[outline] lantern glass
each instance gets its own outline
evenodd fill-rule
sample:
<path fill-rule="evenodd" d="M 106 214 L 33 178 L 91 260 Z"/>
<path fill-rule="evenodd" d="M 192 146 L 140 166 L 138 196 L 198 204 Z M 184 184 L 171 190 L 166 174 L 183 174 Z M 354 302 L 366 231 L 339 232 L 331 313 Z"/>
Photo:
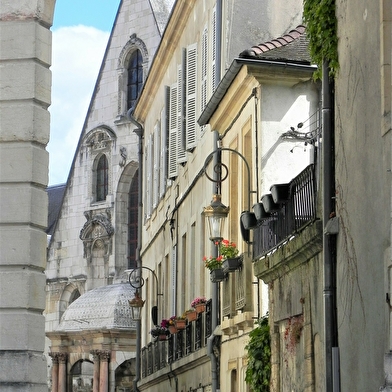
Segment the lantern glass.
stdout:
<path fill-rule="evenodd" d="M 136 321 L 141 320 L 141 312 L 142 308 L 138 307 L 131 306 L 131 318 Z"/>
<path fill-rule="evenodd" d="M 141 320 L 141 311 L 145 302 L 142 299 L 139 295 L 138 291 L 136 291 L 135 294 L 134 298 L 131 300 L 129 300 L 129 304 L 131 308 L 131 316 L 133 320 Z"/>
<path fill-rule="evenodd" d="M 204 214 L 208 219 L 208 223 L 210 238 L 211 241 L 216 242 L 221 242 L 222 238 L 223 227 L 225 219 L 227 216 L 229 211 L 229 207 L 226 207 L 221 201 L 221 196 L 217 194 L 213 196 L 213 199 L 210 205 L 204 208 Z"/>

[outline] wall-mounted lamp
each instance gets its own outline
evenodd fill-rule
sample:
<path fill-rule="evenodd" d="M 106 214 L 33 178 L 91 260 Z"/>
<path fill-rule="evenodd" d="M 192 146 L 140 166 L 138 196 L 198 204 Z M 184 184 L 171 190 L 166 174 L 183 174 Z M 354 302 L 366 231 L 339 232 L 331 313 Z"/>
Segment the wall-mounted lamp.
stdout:
<path fill-rule="evenodd" d="M 228 215 L 229 211 L 229 207 L 225 206 L 221 201 L 221 195 L 215 194 L 210 205 L 204 208 L 203 213 L 208 218 L 209 236 L 210 240 L 214 242 L 214 243 L 222 241 L 223 237 L 222 235 L 225 219 Z"/>
<path fill-rule="evenodd" d="M 227 217 L 230 208 L 225 206 L 221 203 L 220 195 L 214 195 L 214 198 L 210 206 L 204 208 L 204 215 L 208 217 L 209 228 L 210 232 L 210 239 L 215 242 L 220 242 L 222 239 L 222 232 L 223 218 Z M 251 180 L 249 164 L 243 155 L 236 150 L 229 148 L 219 147 L 206 157 L 204 165 L 204 173 L 210 181 L 217 183 L 219 190 L 221 182 L 227 178 L 228 174 L 228 167 L 220 161 L 218 163 L 214 168 L 215 173 L 219 173 L 218 179 L 214 179 L 207 174 L 206 167 L 214 154 L 220 154 L 225 151 L 236 154 L 242 160 L 245 165 L 247 172 L 248 187 L 247 192 L 247 212 L 254 215 L 250 210 L 250 203 L 251 193 L 256 193 L 255 191 L 251 191 L 250 186 Z M 242 238 L 249 244 L 251 243 L 249 237 L 249 230 L 241 226 Z M 221 175 L 225 169 L 224 176 Z M 240 218 L 240 223 L 242 226 L 242 222 Z"/>
<path fill-rule="evenodd" d="M 140 296 L 138 291 L 136 291 L 133 299 L 129 300 L 129 304 L 131 308 L 131 316 L 133 320 L 141 320 L 141 311 L 143 307 L 145 302 Z"/>
<path fill-rule="evenodd" d="M 141 321 L 141 311 L 144 305 L 145 301 L 140 297 L 139 290 L 143 287 L 145 283 L 144 279 L 141 274 L 143 269 L 146 269 L 152 273 L 154 277 L 156 282 L 157 294 L 156 304 L 152 308 L 152 316 L 153 324 L 156 325 L 157 323 L 158 310 L 157 308 L 159 295 L 163 296 L 163 294 L 159 293 L 158 286 L 158 279 L 154 271 L 148 267 L 142 266 L 131 271 L 128 279 L 129 283 L 132 287 L 136 289 L 135 295 L 133 299 L 129 300 L 129 304 L 131 308 L 131 316 L 133 320 L 137 321 Z"/>

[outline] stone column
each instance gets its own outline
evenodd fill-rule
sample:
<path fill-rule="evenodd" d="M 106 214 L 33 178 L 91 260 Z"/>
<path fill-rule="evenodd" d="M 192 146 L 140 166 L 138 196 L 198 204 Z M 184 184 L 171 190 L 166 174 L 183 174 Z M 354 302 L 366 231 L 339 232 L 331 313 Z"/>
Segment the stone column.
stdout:
<path fill-rule="evenodd" d="M 109 376 L 108 369 L 109 369 L 108 364 L 110 357 L 110 352 L 108 351 L 102 351 L 99 353 L 100 359 L 100 373 L 99 388 L 99 392 L 108 392 L 108 381 Z"/>
<path fill-rule="evenodd" d="M 58 384 L 59 366 L 59 361 L 58 354 L 60 353 L 52 353 L 52 352 L 48 354 L 51 356 L 52 360 L 52 392 L 58 392 Z"/>
<path fill-rule="evenodd" d="M 59 362 L 58 383 L 58 392 L 67 392 L 66 385 L 67 387 L 67 370 L 66 366 L 67 362 L 67 354 L 65 353 L 60 353 L 58 354 Z"/>
<path fill-rule="evenodd" d="M 100 366 L 99 351 L 97 350 L 95 350 L 91 352 L 93 356 L 94 365 L 93 374 L 93 392 L 99 392 L 99 384 L 100 376 L 99 378 L 100 372 Z"/>
<path fill-rule="evenodd" d="M 0 318 L 1 322 L 0 343 L 0 391 L 43 391 L 47 389 L 47 363 L 43 354 L 45 346 L 45 332 L 43 311 L 45 307 L 45 273 L 46 255 L 47 197 L 45 189 L 48 181 L 48 154 L 45 148 L 49 138 L 50 117 L 47 109 L 51 100 L 51 73 L 49 69 L 51 60 L 51 33 L 49 29 L 52 24 L 55 0 L 14 0 L 0 2 L 0 206 L 0 283 L 1 291 Z"/>

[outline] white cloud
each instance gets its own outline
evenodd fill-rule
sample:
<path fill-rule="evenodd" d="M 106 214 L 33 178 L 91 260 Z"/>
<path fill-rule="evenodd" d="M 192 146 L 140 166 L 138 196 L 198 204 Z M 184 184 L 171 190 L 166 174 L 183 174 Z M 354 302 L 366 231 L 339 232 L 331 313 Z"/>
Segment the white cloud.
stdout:
<path fill-rule="evenodd" d="M 69 27 L 63 27 L 53 31 L 52 80 L 52 104 L 49 109 L 51 116 L 51 126 L 50 141 L 47 148 L 50 154 L 49 173 L 49 185 L 62 183 L 66 181 L 91 98 L 109 36 L 109 32 L 104 32 L 95 28 L 80 25 Z"/>

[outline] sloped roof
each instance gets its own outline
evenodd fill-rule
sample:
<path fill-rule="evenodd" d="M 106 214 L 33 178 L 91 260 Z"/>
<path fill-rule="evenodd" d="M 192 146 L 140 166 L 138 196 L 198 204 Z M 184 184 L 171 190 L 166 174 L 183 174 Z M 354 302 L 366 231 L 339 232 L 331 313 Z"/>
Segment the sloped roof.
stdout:
<path fill-rule="evenodd" d="M 172 7 L 175 0 L 150 0 L 151 7 L 154 13 L 155 18 L 158 26 L 158 28 L 162 36 L 162 34 L 168 21 L 170 13 L 171 13 Z"/>
<path fill-rule="evenodd" d="M 56 330 L 58 332 L 68 332 L 84 330 L 95 330 L 99 329 L 106 330 L 128 330 L 132 328 L 136 328 L 136 324 L 131 318 L 131 312 L 128 300 L 133 299 L 135 290 L 127 283 L 119 283 L 90 290 L 71 303 L 62 316 L 61 321 Z"/>
<path fill-rule="evenodd" d="M 66 184 L 61 184 L 59 185 L 51 186 L 47 188 L 48 200 L 48 224 L 46 232 L 48 235 L 52 235 L 54 230 L 55 225 L 59 215 L 66 187 Z"/>
<path fill-rule="evenodd" d="M 306 28 L 302 25 L 297 26 L 297 27 L 281 37 L 251 47 L 251 48 L 244 51 L 239 55 L 240 58 L 259 59 L 266 59 L 270 60 L 301 63 L 310 64 L 311 61 L 308 49 L 308 40 L 306 36 Z"/>
<path fill-rule="evenodd" d="M 312 73 L 318 68 L 312 64 L 308 50 L 308 41 L 306 37 L 305 26 L 300 25 L 283 36 L 252 47 L 240 53 L 239 58 L 234 59 L 232 63 L 221 80 L 198 120 L 199 125 L 207 125 L 216 109 L 243 65 L 249 65 L 261 68 L 268 68 L 273 67 L 277 68 L 284 67 L 285 71 L 296 70 L 300 70 L 306 72 Z"/>

